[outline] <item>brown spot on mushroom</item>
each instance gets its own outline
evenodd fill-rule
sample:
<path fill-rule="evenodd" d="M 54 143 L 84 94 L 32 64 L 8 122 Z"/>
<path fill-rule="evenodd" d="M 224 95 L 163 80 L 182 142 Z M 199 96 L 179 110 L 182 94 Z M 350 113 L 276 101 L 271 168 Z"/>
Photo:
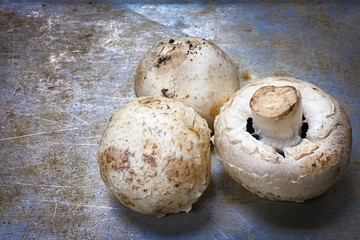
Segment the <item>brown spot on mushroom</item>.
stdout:
<path fill-rule="evenodd" d="M 154 168 L 158 166 L 157 165 L 156 158 L 154 156 L 146 154 L 143 154 L 143 161 L 147 163 L 152 167 Z"/>
<path fill-rule="evenodd" d="M 193 143 L 190 139 L 190 148 L 186 149 L 189 153 L 193 148 Z"/>
<path fill-rule="evenodd" d="M 165 158 L 166 163 L 165 168 L 166 166 L 166 170 L 165 172 L 169 182 L 171 182 L 175 184 L 184 184 L 188 183 L 192 184 L 195 182 L 195 178 L 194 173 L 195 175 L 196 168 L 195 164 L 191 163 L 190 163 L 182 158 L 178 159 L 173 156 L 169 156 Z"/>
<path fill-rule="evenodd" d="M 153 98 L 155 97 L 147 97 L 145 98 L 144 98 L 138 101 L 139 103 L 145 105 L 156 104 L 160 103 L 160 100 L 158 99 Z"/>
<path fill-rule="evenodd" d="M 199 141 L 200 138 L 200 135 L 198 131 L 196 129 L 190 128 L 188 129 L 193 132 L 193 134 L 194 132 L 197 137 Z"/>
<path fill-rule="evenodd" d="M 104 151 L 103 156 L 104 166 L 107 166 L 108 170 L 110 167 L 116 171 L 122 171 L 126 169 L 126 170 L 130 168 L 130 164 L 129 157 L 133 157 L 135 153 L 130 153 L 128 149 L 124 150 L 116 148 L 111 146 Z"/>
<path fill-rule="evenodd" d="M 164 97 L 170 98 L 174 98 L 176 96 L 175 93 L 173 93 L 169 92 L 169 89 L 164 88 L 162 89 L 161 90 L 161 91 Z"/>
<path fill-rule="evenodd" d="M 329 156 L 325 153 L 321 153 L 321 154 L 317 159 L 317 161 L 321 164 L 322 168 L 325 168 L 327 165 L 330 160 L 331 162 L 331 157 Z"/>

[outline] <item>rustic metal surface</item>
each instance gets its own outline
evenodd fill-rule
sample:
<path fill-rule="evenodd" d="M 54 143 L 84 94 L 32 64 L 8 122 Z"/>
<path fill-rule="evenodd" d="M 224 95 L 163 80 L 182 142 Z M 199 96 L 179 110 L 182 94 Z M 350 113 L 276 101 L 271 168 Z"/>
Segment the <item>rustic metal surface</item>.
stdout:
<path fill-rule="evenodd" d="M 233 4 L 218 2 L 206 4 L 125 4 L 84 2 L 55 4 L 46 2 L 30 1 L 15 3 L 11 1 L 0 1 L 0 233 L 0 238 L 18 239 L 22 237 L 38 239 L 65 238 L 113 238 L 128 239 L 132 238 L 259 239 L 353 239 L 360 237 L 360 178 L 359 121 L 360 109 L 359 62 L 360 5 L 354 1 L 340 2 L 296 1 L 286 2 L 252 1 Z M 271 76 L 291 76 L 317 84 L 339 100 L 349 114 L 353 128 L 353 149 L 351 161 L 344 177 L 329 191 L 321 196 L 301 204 L 268 201 L 251 194 L 225 174 L 216 158 L 212 155 L 212 181 L 208 189 L 189 214 L 171 215 L 162 219 L 141 215 L 122 206 L 108 191 L 101 180 L 95 156 L 97 145 L 110 117 L 122 105 L 134 98 L 133 79 L 137 64 L 148 48 L 160 40 L 177 35 L 190 35 L 209 39 L 224 49 L 239 66 L 242 85 L 253 78 Z"/>

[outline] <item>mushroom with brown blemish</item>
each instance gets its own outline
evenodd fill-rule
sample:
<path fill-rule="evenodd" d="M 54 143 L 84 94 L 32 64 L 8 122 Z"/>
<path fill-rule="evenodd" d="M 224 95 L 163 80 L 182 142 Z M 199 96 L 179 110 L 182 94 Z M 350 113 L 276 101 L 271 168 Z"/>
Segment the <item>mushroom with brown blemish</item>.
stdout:
<path fill-rule="evenodd" d="M 101 178 L 114 196 L 118 198 L 124 205 L 140 213 L 155 215 L 160 217 L 170 213 L 187 212 L 191 210 L 192 204 L 198 200 L 207 187 L 210 181 L 210 130 L 205 120 L 191 108 L 186 106 L 182 103 L 164 97 L 141 97 L 123 106 L 112 118 L 99 144 L 97 155 Z"/>
<path fill-rule="evenodd" d="M 221 164 L 231 177 L 252 192 L 262 197 L 274 200 L 302 202 L 306 200 L 317 196 L 328 190 L 343 174 L 350 160 L 352 137 L 350 121 L 342 106 L 334 98 L 318 87 L 310 83 L 293 78 L 277 77 L 270 77 L 252 82 L 240 90 L 222 107 L 221 112 L 215 120 L 215 133 L 213 139 L 216 154 Z"/>
<path fill-rule="evenodd" d="M 191 37 L 175 37 L 177 38 L 168 39 L 161 41 L 148 51 L 138 66 L 135 79 L 135 90 L 136 96 L 160 96 L 170 98 L 182 102 L 186 105 L 195 109 L 202 117 L 206 119 L 210 128 L 213 129 L 213 124 L 214 118 L 218 115 L 220 108 L 240 87 L 238 77 L 237 68 L 228 55 L 214 44 L 207 40 Z"/>

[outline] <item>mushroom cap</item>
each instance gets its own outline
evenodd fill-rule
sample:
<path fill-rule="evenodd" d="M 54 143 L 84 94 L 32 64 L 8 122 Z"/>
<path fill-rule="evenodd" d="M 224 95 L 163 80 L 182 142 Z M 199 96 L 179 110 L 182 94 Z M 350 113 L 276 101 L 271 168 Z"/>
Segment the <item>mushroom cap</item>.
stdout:
<path fill-rule="evenodd" d="M 138 66 L 135 79 L 135 90 L 136 96 L 162 96 L 183 102 L 184 104 L 193 108 L 204 118 L 206 119 L 210 128 L 213 129 L 213 124 L 215 117 L 220 113 L 220 108 L 240 87 L 238 78 L 237 69 L 227 54 L 214 44 L 207 40 L 190 37 L 176 37 L 178 38 L 168 39 L 161 41 L 148 51 Z"/>
<path fill-rule="evenodd" d="M 126 206 L 140 213 L 161 216 L 182 211 L 190 211 L 193 203 L 197 201 L 207 187 L 210 181 L 210 131 L 205 120 L 198 115 L 193 109 L 184 105 L 183 103 L 160 97 L 141 97 L 123 106 L 119 111 L 115 113 L 102 137 L 98 149 L 97 156 L 101 178 L 112 193 Z"/>
<path fill-rule="evenodd" d="M 215 134 L 213 139 L 216 154 L 221 164 L 229 175 L 236 181 L 252 192 L 260 196 L 273 200 L 302 202 L 307 199 L 315 197 L 328 190 L 343 174 L 350 160 L 352 137 L 352 132 L 349 119 L 343 108 L 335 99 L 315 85 L 294 78 L 276 77 L 269 77 L 252 82 L 240 90 L 221 108 L 221 112 L 215 120 Z M 247 121 L 252 116 L 249 102 L 255 91 L 264 86 L 293 86 L 301 93 L 303 114 L 308 125 L 306 137 L 296 146 L 284 148 L 284 157 L 277 152 L 275 148 L 255 139 L 246 129 Z"/>

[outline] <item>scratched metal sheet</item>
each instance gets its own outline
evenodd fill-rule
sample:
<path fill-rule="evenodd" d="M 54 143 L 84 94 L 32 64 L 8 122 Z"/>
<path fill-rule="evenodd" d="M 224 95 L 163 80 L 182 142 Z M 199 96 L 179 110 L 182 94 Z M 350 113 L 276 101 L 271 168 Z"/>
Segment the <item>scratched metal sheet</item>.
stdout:
<path fill-rule="evenodd" d="M 185 4 L 117 4 L 110 1 L 101 3 L 87 2 L 67 2 L 57 3 L 33 1 L 18 2 L 0 1 L 0 215 L 0 239 L 28 238 L 32 239 L 75 238 L 106 239 L 112 238 L 129 239 L 147 238 L 152 239 L 187 238 L 204 239 L 360 239 L 360 172 L 359 128 L 360 102 L 359 87 L 360 65 L 360 3 L 355 1 L 340 2 L 296 1 L 285 2 L 253 1 L 232 4 L 220 2 Z M 339 100 L 349 114 L 353 128 L 353 150 L 350 164 L 345 175 L 331 190 L 319 197 L 300 204 L 270 201 L 253 195 L 231 179 L 220 166 L 216 157 L 212 154 L 212 181 L 204 195 L 193 207 L 192 212 L 168 216 L 162 219 L 139 214 L 124 207 L 112 196 L 101 181 L 95 156 L 98 143 L 110 117 L 121 106 L 135 97 L 133 80 L 137 64 L 148 48 L 160 40 L 178 35 L 189 35 L 209 39 L 225 50 L 238 66 L 242 87 L 252 78 L 271 76 L 291 76 L 317 84 Z"/>

